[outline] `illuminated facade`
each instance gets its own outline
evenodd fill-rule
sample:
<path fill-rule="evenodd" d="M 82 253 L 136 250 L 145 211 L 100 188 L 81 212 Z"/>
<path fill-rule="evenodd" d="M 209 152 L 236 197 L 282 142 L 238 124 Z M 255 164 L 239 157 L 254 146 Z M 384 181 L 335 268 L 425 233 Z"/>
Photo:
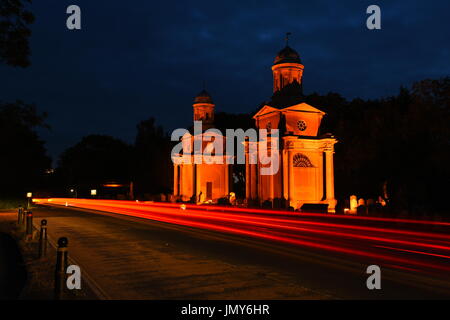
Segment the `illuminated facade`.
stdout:
<path fill-rule="evenodd" d="M 334 145 L 337 141 L 331 134 L 320 135 L 319 130 L 322 118 L 326 113 L 304 102 L 302 91 L 302 79 L 304 67 L 297 52 L 287 45 L 277 56 L 272 67 L 273 75 L 273 89 L 274 93 L 271 101 L 261 108 L 254 117 L 257 129 L 279 129 L 279 169 L 274 175 L 261 175 L 261 168 L 265 166 L 259 162 L 255 164 L 250 164 L 251 150 L 261 149 L 264 142 L 247 142 L 246 147 L 246 197 L 249 203 L 257 203 L 262 204 L 266 201 L 272 202 L 272 206 L 300 208 L 305 204 L 327 204 L 329 213 L 335 211 L 336 201 L 334 195 L 334 172 L 333 163 Z M 268 148 L 270 151 L 272 138 L 268 135 Z"/>
<path fill-rule="evenodd" d="M 209 202 L 216 203 L 221 198 L 227 197 L 230 191 L 231 164 L 227 164 L 227 157 L 225 154 L 225 139 L 220 132 L 214 130 L 214 114 L 215 106 L 210 95 L 204 89 L 195 99 L 193 106 L 194 121 L 202 121 L 202 128 L 201 132 L 186 133 L 182 139 L 183 149 L 186 153 L 181 153 L 176 155 L 180 163 L 174 163 L 174 197 L 182 201 L 190 201 L 196 203 L 202 203 Z M 218 148 L 216 143 L 220 143 L 222 147 Z M 195 147 L 198 142 L 199 146 Z"/>
<path fill-rule="evenodd" d="M 334 195 L 334 170 L 333 166 L 334 144 L 338 141 L 330 134 L 320 135 L 320 127 L 324 112 L 304 102 L 302 91 L 302 79 L 304 67 L 297 52 L 287 45 L 277 56 L 272 67 L 273 75 L 273 95 L 271 101 L 265 104 L 254 116 L 257 129 L 267 129 L 268 133 L 267 140 L 249 141 L 245 142 L 246 198 L 248 203 L 261 205 L 268 202 L 274 207 L 299 209 L 305 204 L 326 204 L 329 212 L 335 212 L 336 201 Z M 194 121 L 202 121 L 203 128 L 201 132 L 188 133 L 182 138 L 183 152 L 176 155 L 180 162 L 174 164 L 174 197 L 180 200 L 198 203 L 216 202 L 221 198 L 229 197 L 232 172 L 225 150 L 225 139 L 219 131 L 214 132 L 214 112 L 215 106 L 209 94 L 203 90 L 195 99 L 193 106 Z M 268 165 L 262 164 L 253 150 L 260 151 L 265 148 L 278 154 L 278 169 L 271 174 L 261 174 Z M 279 129 L 279 138 L 271 137 L 270 129 Z M 221 149 L 212 143 L 220 137 Z M 274 139 L 277 139 L 278 148 L 272 150 Z M 200 147 L 196 149 L 196 141 Z"/>

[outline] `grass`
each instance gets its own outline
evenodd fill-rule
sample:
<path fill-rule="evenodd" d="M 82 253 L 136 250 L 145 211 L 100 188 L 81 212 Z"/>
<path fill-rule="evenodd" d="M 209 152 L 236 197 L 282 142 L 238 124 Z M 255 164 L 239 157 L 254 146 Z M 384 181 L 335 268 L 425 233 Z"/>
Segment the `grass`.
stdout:
<path fill-rule="evenodd" d="M 21 204 L 24 208 L 26 205 L 27 201 L 26 199 L 14 198 L 0 198 L 0 210 L 9 209 L 17 209 Z"/>

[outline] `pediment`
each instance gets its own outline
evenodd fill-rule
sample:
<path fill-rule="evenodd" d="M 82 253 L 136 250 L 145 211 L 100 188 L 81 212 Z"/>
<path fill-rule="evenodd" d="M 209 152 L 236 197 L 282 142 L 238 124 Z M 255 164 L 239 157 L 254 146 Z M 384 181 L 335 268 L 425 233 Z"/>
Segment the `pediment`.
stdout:
<path fill-rule="evenodd" d="M 285 108 L 281 110 L 282 112 L 287 111 L 305 112 L 312 113 L 319 113 L 323 115 L 326 113 L 306 103 L 301 103 L 299 104 L 288 107 Z"/>
<path fill-rule="evenodd" d="M 260 109 L 253 117 L 255 119 L 264 115 L 275 112 L 279 112 L 280 110 L 276 108 L 266 105 Z"/>

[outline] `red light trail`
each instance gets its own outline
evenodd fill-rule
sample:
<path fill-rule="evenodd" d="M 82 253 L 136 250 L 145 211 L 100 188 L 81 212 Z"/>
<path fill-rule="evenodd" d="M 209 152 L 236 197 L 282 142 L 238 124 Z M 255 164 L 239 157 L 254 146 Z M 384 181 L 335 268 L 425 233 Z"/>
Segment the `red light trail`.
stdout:
<path fill-rule="evenodd" d="M 186 205 L 167 203 L 60 198 L 56 199 L 33 199 L 36 203 L 46 205 L 59 205 L 108 212 L 174 224 L 278 242 L 309 249 L 323 250 L 349 256 L 371 264 L 388 265 L 394 268 L 408 270 L 419 270 L 426 273 L 448 273 L 450 269 L 450 236 L 447 230 L 450 224 L 446 222 L 351 216 L 328 215 L 308 213 L 297 213 L 286 211 L 265 210 L 229 207 Z M 408 230 L 412 226 L 430 229 L 439 228 L 439 232 Z M 383 226 L 368 226 L 363 224 L 382 224 Z"/>

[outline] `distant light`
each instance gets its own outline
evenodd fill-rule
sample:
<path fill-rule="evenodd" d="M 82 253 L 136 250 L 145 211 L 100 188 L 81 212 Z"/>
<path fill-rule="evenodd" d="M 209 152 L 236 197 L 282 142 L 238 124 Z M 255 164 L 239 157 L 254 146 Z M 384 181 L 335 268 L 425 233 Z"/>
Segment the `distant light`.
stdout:
<path fill-rule="evenodd" d="M 351 195 L 350 198 L 350 208 L 349 212 L 352 213 L 356 213 L 357 211 L 358 203 L 357 196 L 355 195 Z"/>
<path fill-rule="evenodd" d="M 27 193 L 27 198 L 32 198 L 32 193 L 30 192 Z"/>
<path fill-rule="evenodd" d="M 187 205 L 183 204 L 179 207 L 183 210 L 186 210 L 186 206 Z"/>
<path fill-rule="evenodd" d="M 125 185 L 119 184 L 104 184 L 103 187 L 115 188 L 118 187 L 122 187 Z"/>
<path fill-rule="evenodd" d="M 74 191 L 74 189 L 70 189 L 70 192 L 73 193 Z"/>
<path fill-rule="evenodd" d="M 96 189 L 92 189 L 91 192 L 91 196 L 96 196 L 97 194 L 97 190 Z"/>

